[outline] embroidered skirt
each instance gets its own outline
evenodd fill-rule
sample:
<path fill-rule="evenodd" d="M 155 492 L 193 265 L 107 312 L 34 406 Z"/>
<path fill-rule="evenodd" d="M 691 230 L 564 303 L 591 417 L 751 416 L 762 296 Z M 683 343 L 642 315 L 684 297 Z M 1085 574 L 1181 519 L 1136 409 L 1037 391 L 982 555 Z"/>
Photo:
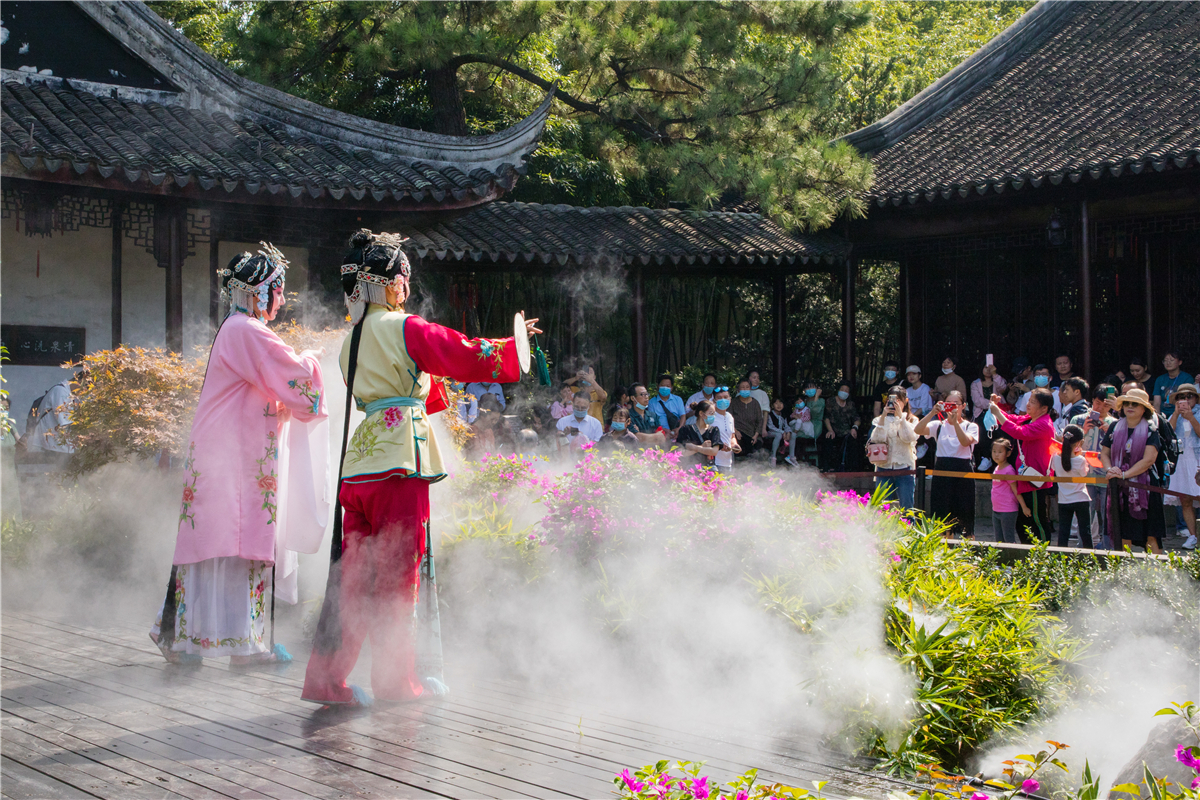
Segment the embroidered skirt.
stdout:
<path fill-rule="evenodd" d="M 250 561 L 234 556 L 216 558 L 176 567 L 175 598 L 176 602 L 174 652 L 200 655 L 204 657 L 245 656 L 269 652 L 270 646 L 266 636 L 266 624 L 269 613 L 266 603 L 267 582 L 272 574 L 270 564 L 263 561 Z M 161 609 L 151 632 L 156 638 L 160 634 L 162 615 Z"/>

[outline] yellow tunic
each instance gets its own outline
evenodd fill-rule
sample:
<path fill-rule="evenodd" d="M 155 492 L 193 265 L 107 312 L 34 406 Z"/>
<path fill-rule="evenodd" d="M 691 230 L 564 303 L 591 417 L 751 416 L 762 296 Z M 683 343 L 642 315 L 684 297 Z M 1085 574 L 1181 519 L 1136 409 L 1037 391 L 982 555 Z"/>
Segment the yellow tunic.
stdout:
<path fill-rule="evenodd" d="M 347 446 L 342 475 L 347 483 L 371 482 L 398 475 L 436 481 L 446 477 L 440 452 L 427 415 L 445 409 L 445 396 L 440 377 L 449 377 L 465 382 L 483 380 L 510 382 L 519 378 L 514 340 L 468 339 L 457 332 L 402 311 L 390 311 L 372 303 L 365 314 L 353 390 L 357 405 L 368 410 L 368 417 L 357 427 Z M 351 335 L 346 337 L 341 350 L 340 364 L 344 377 L 348 372 Z"/>

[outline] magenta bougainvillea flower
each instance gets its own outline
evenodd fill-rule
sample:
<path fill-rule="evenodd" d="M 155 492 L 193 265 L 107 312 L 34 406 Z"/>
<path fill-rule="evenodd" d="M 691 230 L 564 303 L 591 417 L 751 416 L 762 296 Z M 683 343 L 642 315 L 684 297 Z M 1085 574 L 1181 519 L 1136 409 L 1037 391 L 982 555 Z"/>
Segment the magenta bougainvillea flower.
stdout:
<path fill-rule="evenodd" d="M 1029 793 L 1037 792 L 1040 788 L 1040 784 L 1037 780 L 1030 778 L 1022 782 L 1022 791 Z"/>
<path fill-rule="evenodd" d="M 640 792 L 645 786 L 644 782 L 636 780 L 631 774 L 629 769 L 625 769 L 620 775 L 621 778 L 625 783 L 629 790 L 635 793 Z"/>

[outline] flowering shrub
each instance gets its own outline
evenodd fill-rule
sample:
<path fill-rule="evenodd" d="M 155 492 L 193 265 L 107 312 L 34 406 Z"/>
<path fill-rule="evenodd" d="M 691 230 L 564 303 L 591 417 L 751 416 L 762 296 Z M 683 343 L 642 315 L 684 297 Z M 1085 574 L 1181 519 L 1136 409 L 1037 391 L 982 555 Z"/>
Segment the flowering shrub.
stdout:
<path fill-rule="evenodd" d="M 825 781 L 814 782 L 815 795 L 806 789 L 778 784 L 757 784 L 757 770 L 751 770 L 723 785 L 709 782 L 709 777 L 700 775 L 704 762 L 677 761 L 673 769 L 679 774 L 672 774 L 668 760 L 664 760 L 634 771 L 624 770 L 613 779 L 619 797 L 634 800 L 650 799 L 665 800 L 785 800 L 785 798 L 820 797 Z"/>

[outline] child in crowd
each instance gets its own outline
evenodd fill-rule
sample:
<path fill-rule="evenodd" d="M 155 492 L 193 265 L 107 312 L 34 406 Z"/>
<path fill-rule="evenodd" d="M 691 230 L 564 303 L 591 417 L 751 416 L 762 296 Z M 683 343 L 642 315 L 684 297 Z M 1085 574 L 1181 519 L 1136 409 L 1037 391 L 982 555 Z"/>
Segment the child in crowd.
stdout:
<path fill-rule="evenodd" d="M 784 401 L 777 396 L 771 405 L 766 424 L 767 435 L 771 438 L 772 443 L 770 452 L 772 465 L 777 465 L 777 458 L 781 444 L 789 444 L 791 437 L 791 429 L 784 414 Z"/>
<path fill-rule="evenodd" d="M 1093 547 L 1090 529 L 1090 517 L 1091 501 L 1087 484 L 1069 483 L 1058 483 L 1059 530 L 1058 535 L 1058 547 L 1068 547 L 1073 517 L 1078 521 L 1079 535 L 1082 546 L 1089 549 Z M 1050 462 L 1051 470 L 1056 477 L 1067 478 L 1080 478 L 1088 476 L 1090 468 L 1082 454 L 1083 448 L 1084 430 L 1077 425 L 1071 424 L 1064 429 L 1062 441 L 1062 453 L 1051 456 Z"/>
<path fill-rule="evenodd" d="M 998 480 L 993 479 L 991 493 L 993 515 L 993 527 L 996 542 L 1018 544 L 1016 528 L 1018 508 L 1028 517 L 1030 513 L 1023 497 L 1018 493 L 1016 481 Z M 1011 463 L 1012 441 L 1006 438 L 998 438 L 992 443 L 991 458 L 996 466 L 993 475 L 1017 475 L 1016 470 Z"/>
<path fill-rule="evenodd" d="M 801 397 L 795 401 L 794 407 L 789 419 L 789 426 L 793 432 L 789 449 L 789 456 L 784 460 L 792 466 L 798 467 L 799 463 L 795 456 L 795 448 L 798 441 L 803 438 L 815 440 L 814 429 L 811 410 L 807 406 L 805 400 Z"/>
<path fill-rule="evenodd" d="M 556 422 L 564 417 L 572 415 L 573 409 L 573 402 L 574 392 L 572 388 L 569 384 L 563 383 L 560 387 L 559 399 L 555 400 L 550 407 L 550 412 L 552 417 Z"/>

